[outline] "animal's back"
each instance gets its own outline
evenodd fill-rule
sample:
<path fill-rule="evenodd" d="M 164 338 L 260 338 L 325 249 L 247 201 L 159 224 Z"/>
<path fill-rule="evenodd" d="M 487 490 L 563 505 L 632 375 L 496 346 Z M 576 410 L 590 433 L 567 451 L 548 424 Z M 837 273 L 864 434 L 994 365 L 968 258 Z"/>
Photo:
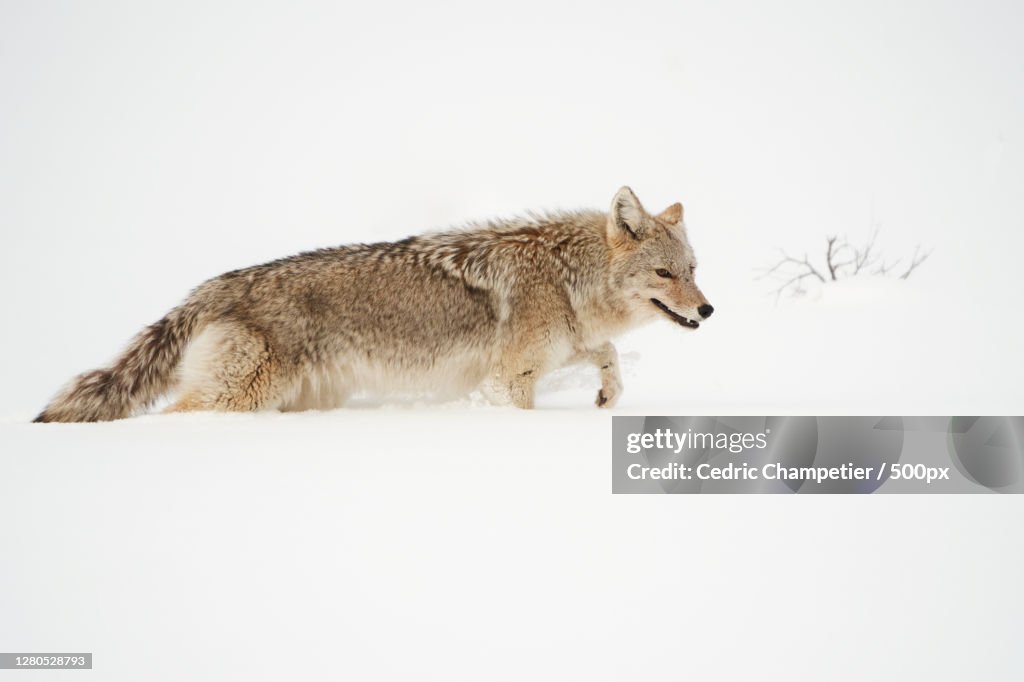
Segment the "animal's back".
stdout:
<path fill-rule="evenodd" d="M 263 336 L 274 350 L 281 384 L 279 407 L 295 409 L 338 406 L 353 392 L 383 393 L 408 392 L 448 395 L 480 383 L 487 371 L 498 332 L 500 301 L 498 292 L 468 284 L 464 277 L 432 260 L 415 238 L 396 242 L 321 250 L 230 273 L 201 286 L 196 296 L 209 300 L 208 308 L 221 310 L 185 356 L 183 379 L 209 373 L 210 366 L 222 361 L 209 349 L 211 339 L 237 335 L 240 326 Z"/>

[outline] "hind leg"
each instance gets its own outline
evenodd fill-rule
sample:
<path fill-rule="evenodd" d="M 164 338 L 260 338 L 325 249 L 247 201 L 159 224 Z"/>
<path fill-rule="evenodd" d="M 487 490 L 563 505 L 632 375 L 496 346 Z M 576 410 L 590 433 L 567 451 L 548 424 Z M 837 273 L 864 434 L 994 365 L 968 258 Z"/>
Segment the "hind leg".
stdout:
<path fill-rule="evenodd" d="M 233 411 L 240 412 L 274 408 L 280 405 L 283 381 L 281 364 L 268 339 L 259 332 L 239 324 L 218 324 L 209 326 L 194 342 L 187 352 L 182 364 L 179 397 L 164 412 L 204 411 Z"/>

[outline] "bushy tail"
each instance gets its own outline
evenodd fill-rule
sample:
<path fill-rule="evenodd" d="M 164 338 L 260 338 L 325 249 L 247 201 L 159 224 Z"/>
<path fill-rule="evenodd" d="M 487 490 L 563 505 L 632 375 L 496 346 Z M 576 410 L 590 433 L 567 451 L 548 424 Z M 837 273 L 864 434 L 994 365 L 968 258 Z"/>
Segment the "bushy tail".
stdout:
<path fill-rule="evenodd" d="M 107 421 L 127 417 L 137 410 L 146 407 L 170 388 L 174 373 L 186 346 L 195 331 L 199 321 L 199 310 L 196 304 L 188 302 L 172 311 L 162 319 L 150 325 L 137 335 L 112 366 L 84 373 L 73 380 L 56 396 L 36 418 L 34 422 L 82 422 Z"/>

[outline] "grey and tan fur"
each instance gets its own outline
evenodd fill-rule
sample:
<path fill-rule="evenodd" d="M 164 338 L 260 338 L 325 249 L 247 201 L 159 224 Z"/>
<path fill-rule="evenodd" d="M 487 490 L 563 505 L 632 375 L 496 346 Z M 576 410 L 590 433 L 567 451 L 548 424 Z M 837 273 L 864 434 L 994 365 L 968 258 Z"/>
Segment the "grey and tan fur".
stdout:
<path fill-rule="evenodd" d="M 622 390 L 613 336 L 662 316 L 691 329 L 714 311 L 694 282 L 695 261 L 683 224 L 680 203 L 655 216 L 647 213 L 629 187 L 616 193 L 609 212 L 579 211 L 490 223 L 393 242 L 323 249 L 224 274 L 197 287 L 184 303 L 141 332 L 110 367 L 85 373 L 72 381 L 35 419 L 39 422 L 105 421 L 131 416 L 167 393 L 176 396 L 167 411 L 219 410 L 230 411 L 326 409 L 341 406 L 352 393 L 386 394 L 420 392 L 442 396 L 466 393 L 478 387 L 521 408 L 533 407 L 535 382 L 546 373 L 570 363 L 589 362 L 601 369 L 597 406 L 613 407 Z"/>

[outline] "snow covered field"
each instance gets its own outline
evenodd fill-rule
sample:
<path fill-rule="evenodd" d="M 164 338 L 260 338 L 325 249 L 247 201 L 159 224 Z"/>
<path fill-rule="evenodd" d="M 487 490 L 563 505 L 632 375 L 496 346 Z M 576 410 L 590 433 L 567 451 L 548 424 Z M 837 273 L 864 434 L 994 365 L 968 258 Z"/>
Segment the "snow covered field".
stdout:
<path fill-rule="evenodd" d="M 794 3 L 769 9 L 756 3 L 567 4 L 377 8 L 325 3 L 132 5 L 10 2 L 0 8 L 0 284 L 5 322 L 0 346 L 0 651 L 93 651 L 93 672 L 0 672 L 5 678 L 125 680 L 236 679 L 618 680 L 625 679 L 1018 679 L 1024 666 L 1016 635 L 1024 627 L 1023 547 L 1020 497 L 612 497 L 609 414 L 591 406 L 599 381 L 590 369 L 571 369 L 545 380 L 534 413 L 488 406 L 473 398 L 440 405 L 387 403 L 325 413 L 152 416 L 100 425 L 35 425 L 27 423 L 63 381 L 105 360 L 205 277 L 307 248 L 393 238 L 472 219 L 543 208 L 605 205 L 624 182 L 654 211 L 681 199 L 714 317 L 693 334 L 665 321 L 620 340 L 626 387 L 617 414 L 1022 414 L 1024 325 L 1020 316 L 1024 227 L 1020 9 L 1012 4 Z M 830 233 L 865 239 L 876 224 L 885 254 L 905 257 L 920 243 L 935 253 L 909 280 L 857 277 L 776 302 L 756 270 L 772 263 L 779 248 L 815 256 Z"/>
<path fill-rule="evenodd" d="M 1019 503 L 1006 497 L 897 496 L 884 498 L 660 497 L 610 495 L 609 417 L 594 412 L 415 409 L 272 416 L 158 418 L 94 427 L 5 427 L 0 536 L 3 552 L 0 639 L 10 651 L 64 649 L 95 652 L 95 670 L 32 679 L 315 679 L 331 673 L 349 679 L 621 680 L 663 677 L 841 679 L 885 678 L 1012 679 L 1022 662 L 1017 639 L 1021 614 Z"/>

